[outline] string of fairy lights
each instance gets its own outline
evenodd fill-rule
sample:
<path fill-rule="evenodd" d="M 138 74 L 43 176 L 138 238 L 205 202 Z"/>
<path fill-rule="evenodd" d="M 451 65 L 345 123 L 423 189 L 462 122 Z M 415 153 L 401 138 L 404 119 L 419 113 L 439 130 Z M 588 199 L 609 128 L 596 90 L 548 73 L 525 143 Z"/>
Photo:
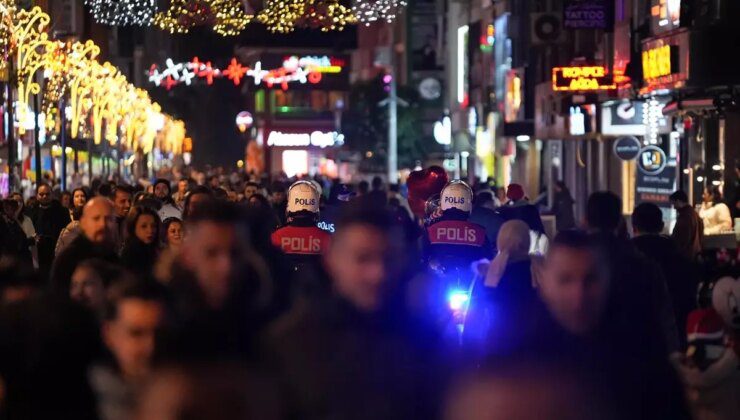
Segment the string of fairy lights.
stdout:
<path fill-rule="evenodd" d="M 158 10 L 157 0 L 84 0 L 96 22 L 116 26 L 148 26 L 153 25 L 165 31 L 175 34 L 189 33 L 194 27 L 208 27 L 221 36 L 235 36 L 242 32 L 252 22 L 259 22 L 265 25 L 269 31 L 277 33 L 288 33 L 298 29 L 313 29 L 325 32 L 342 30 L 349 25 L 361 23 L 367 25 L 377 22 L 393 22 L 400 11 L 407 5 L 406 0 L 354 0 L 352 7 L 348 7 L 335 0 L 264 0 L 263 8 L 255 15 L 246 11 L 243 0 L 170 0 L 166 10 Z"/>

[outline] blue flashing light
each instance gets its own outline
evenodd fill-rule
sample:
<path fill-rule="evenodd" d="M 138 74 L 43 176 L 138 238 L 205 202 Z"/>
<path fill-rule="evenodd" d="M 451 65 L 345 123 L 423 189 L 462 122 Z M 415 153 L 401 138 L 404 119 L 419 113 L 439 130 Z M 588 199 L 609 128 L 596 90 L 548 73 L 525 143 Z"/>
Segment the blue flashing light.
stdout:
<path fill-rule="evenodd" d="M 467 291 L 459 290 L 456 289 L 451 291 L 448 295 L 448 302 L 449 306 L 452 311 L 459 311 L 464 310 L 466 306 L 470 299 L 470 297 Z"/>

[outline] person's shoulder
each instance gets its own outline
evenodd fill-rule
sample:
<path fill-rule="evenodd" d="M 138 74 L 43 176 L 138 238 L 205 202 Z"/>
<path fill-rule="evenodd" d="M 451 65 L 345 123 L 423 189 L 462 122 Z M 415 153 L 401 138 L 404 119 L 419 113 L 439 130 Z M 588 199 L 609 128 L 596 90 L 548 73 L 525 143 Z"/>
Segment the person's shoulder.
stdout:
<path fill-rule="evenodd" d="M 289 311 L 271 323 L 267 328 L 265 334 L 265 341 L 269 347 L 278 348 L 289 347 L 311 333 L 320 323 L 320 316 L 317 309 L 316 304 L 305 299 L 299 299 Z"/>

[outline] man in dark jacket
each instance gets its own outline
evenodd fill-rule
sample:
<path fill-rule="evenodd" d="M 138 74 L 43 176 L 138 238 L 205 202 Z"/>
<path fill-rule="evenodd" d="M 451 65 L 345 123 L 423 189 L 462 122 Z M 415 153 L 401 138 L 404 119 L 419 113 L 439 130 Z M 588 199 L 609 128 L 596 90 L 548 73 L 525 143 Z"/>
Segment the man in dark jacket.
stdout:
<path fill-rule="evenodd" d="M 677 219 L 671 236 L 676 244 L 680 253 L 691 260 L 695 259 L 702 249 L 703 223 L 696 211 L 688 204 L 688 198 L 685 192 L 678 190 L 670 196 L 670 200 L 677 212 Z"/>
<path fill-rule="evenodd" d="M 670 296 L 678 331 L 685 331 L 688 313 L 696 307 L 696 295 L 699 274 L 695 266 L 685 257 L 679 253 L 675 243 L 668 237 L 661 235 L 664 225 L 660 208 L 650 203 L 642 203 L 635 208 L 632 215 L 632 225 L 635 236 L 631 241 L 640 252 L 659 265 L 663 274 Z M 685 334 L 679 334 L 679 340 L 682 350 L 686 349 Z"/>
<path fill-rule="evenodd" d="M 519 353 L 540 362 L 553 362 L 570 373 L 595 375 L 608 388 L 607 395 L 617 403 L 615 418 L 645 419 L 688 419 L 681 385 L 668 361 L 657 321 L 648 308 L 650 297 L 646 287 L 631 281 L 632 296 L 626 296 L 622 291 L 626 278 L 613 268 L 616 262 L 624 261 L 598 238 L 576 231 L 564 231 L 557 236 L 551 244 L 538 279 L 538 291 L 542 303 L 534 307 L 525 320 L 532 320 L 534 335 Z"/>
<path fill-rule="evenodd" d="M 51 188 L 45 184 L 40 184 L 37 189 L 37 204 L 29 209 L 28 214 L 34 225 L 38 239 L 37 248 L 38 252 L 39 270 L 42 278 L 47 278 L 54 258 L 54 250 L 61 231 L 71 222 L 69 210 L 64 208 L 59 201 L 52 199 Z"/>
<path fill-rule="evenodd" d="M 613 292 L 625 304 L 619 309 L 623 311 L 640 313 L 651 321 L 655 321 L 657 326 L 656 332 L 660 333 L 669 352 L 679 351 L 678 334 L 668 288 L 658 265 L 641 255 L 629 241 L 619 238 L 616 233 L 622 221 L 621 200 L 613 193 L 606 191 L 592 193 L 587 202 L 586 221 L 593 240 L 602 245 L 608 255 L 614 281 Z"/>
<path fill-rule="evenodd" d="M 400 288 L 405 266 L 402 232 L 385 211 L 373 208 L 360 200 L 347 206 L 339 221 L 339 228 L 324 259 L 334 292 L 331 296 L 322 296 L 297 306 L 274 326 L 269 337 L 268 354 L 274 356 L 284 383 L 290 418 L 315 419 L 338 418 L 371 419 L 411 419 L 434 418 L 437 390 L 442 386 L 436 361 L 437 338 L 410 316 L 404 305 L 404 295 Z"/>
<path fill-rule="evenodd" d="M 116 223 L 113 204 L 106 197 L 95 197 L 86 203 L 80 221 L 81 234 L 76 237 L 65 250 L 60 253 L 54 263 L 51 274 L 51 284 L 55 291 L 61 294 L 68 294 L 72 275 L 79 264 L 85 260 L 94 258 L 116 263 L 118 259 L 115 251 L 116 237 Z"/>
<path fill-rule="evenodd" d="M 496 241 L 500 228 L 505 221 L 500 215 L 495 212 L 494 207 L 493 194 L 488 191 L 484 191 L 477 194 L 475 200 L 472 211 L 468 220 L 469 222 L 478 224 L 485 229 L 488 240 L 493 246 L 494 250 L 496 249 Z"/>

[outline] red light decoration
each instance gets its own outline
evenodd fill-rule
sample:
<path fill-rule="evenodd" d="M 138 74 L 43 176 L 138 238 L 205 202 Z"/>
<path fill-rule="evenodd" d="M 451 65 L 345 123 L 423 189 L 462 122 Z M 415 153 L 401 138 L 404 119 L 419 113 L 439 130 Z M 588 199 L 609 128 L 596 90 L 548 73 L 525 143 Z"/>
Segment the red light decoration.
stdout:
<path fill-rule="evenodd" d="M 249 69 L 243 66 L 235 60 L 233 57 L 228 67 L 222 73 L 229 79 L 233 81 L 234 85 L 238 86 L 240 84 L 241 80 L 246 74 Z"/>
<path fill-rule="evenodd" d="M 284 90 L 288 89 L 290 83 L 295 82 L 317 84 L 321 82 L 324 73 L 336 74 L 341 73 L 346 60 L 330 57 L 307 56 L 303 57 L 289 56 L 284 59 L 283 66 L 273 69 L 264 69 L 259 61 L 252 67 L 242 65 L 236 58 L 232 58 L 226 68 L 222 70 L 213 66 L 210 61 L 202 62 L 197 56 L 188 62 L 176 63 L 170 59 L 166 59 L 166 66 L 162 68 L 155 64 L 151 66 L 148 73 L 150 82 L 158 86 L 164 87 L 169 90 L 176 86 L 183 84 L 190 86 L 194 78 L 203 79 L 207 85 L 212 85 L 215 78 L 226 78 L 233 82 L 235 86 L 239 86 L 245 78 L 253 79 L 255 84 L 265 83 L 268 87 L 279 86 Z"/>

